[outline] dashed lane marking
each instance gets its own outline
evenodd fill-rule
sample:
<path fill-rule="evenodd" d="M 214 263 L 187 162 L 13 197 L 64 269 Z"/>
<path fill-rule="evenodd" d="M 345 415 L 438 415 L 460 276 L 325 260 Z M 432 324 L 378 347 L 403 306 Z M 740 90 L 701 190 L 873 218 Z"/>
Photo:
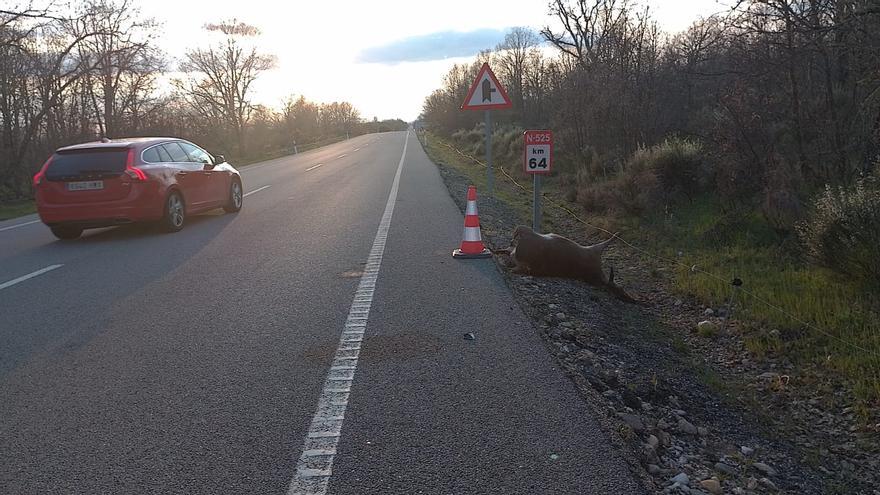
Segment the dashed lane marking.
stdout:
<path fill-rule="evenodd" d="M 12 286 L 43 274 L 61 267 L 64 266 L 61 264 L 54 264 L 56 265 L 51 265 L 36 271 L 8 281 L 0 284 L 0 290 L 5 289 Z"/>
<path fill-rule="evenodd" d="M 31 221 L 18 224 L 1 228 L 0 227 L 0 232 L 14 229 L 38 223 L 41 221 L 37 220 L 33 220 L 35 221 Z"/>
<path fill-rule="evenodd" d="M 254 190 L 244 194 L 243 197 L 247 197 L 248 196 L 264 190 L 272 186 L 268 185 L 266 185 Z"/>

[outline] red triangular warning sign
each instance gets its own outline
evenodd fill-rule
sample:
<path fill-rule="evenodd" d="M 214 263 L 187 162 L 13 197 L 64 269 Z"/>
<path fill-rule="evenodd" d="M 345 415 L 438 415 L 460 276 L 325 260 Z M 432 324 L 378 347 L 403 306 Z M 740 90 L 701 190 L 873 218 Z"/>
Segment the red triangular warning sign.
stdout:
<path fill-rule="evenodd" d="M 485 110 L 510 108 L 512 104 L 506 92 L 499 82 L 487 63 L 484 63 L 470 89 L 464 102 L 461 106 L 461 110 Z"/>

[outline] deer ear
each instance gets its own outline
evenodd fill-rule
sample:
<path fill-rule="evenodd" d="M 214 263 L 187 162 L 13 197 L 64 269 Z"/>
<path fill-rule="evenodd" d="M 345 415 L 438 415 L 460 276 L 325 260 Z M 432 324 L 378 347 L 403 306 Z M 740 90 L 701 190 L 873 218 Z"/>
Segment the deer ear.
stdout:
<path fill-rule="evenodd" d="M 610 267 L 609 278 L 609 284 L 613 284 L 614 282 L 614 270 L 613 266 Z"/>

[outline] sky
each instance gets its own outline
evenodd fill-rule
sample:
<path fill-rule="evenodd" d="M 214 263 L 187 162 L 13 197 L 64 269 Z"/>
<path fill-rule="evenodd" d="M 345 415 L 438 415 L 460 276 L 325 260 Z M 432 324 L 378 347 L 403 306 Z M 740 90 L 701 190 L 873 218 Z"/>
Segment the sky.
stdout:
<path fill-rule="evenodd" d="M 419 115 L 425 97 L 441 85 L 442 78 L 452 64 L 470 61 L 480 50 L 494 48 L 511 26 L 526 26 L 538 31 L 547 24 L 556 29 L 555 19 L 548 14 L 548 0 L 446 0 L 442 2 L 427 2 L 416 0 L 318 1 L 226 0 L 131 0 L 145 16 L 154 18 L 163 26 L 159 44 L 173 60 L 181 58 L 187 49 L 205 46 L 215 38 L 202 29 L 203 24 L 233 18 L 258 27 L 262 32 L 256 40 L 261 51 L 277 57 L 276 68 L 261 75 L 254 86 L 253 98 L 255 102 L 277 108 L 288 95 L 302 95 L 314 102 L 350 101 L 368 119 L 400 118 L 410 122 Z M 683 30 L 696 19 L 723 10 L 716 0 L 651 0 L 652 14 L 663 29 L 671 33 Z"/>

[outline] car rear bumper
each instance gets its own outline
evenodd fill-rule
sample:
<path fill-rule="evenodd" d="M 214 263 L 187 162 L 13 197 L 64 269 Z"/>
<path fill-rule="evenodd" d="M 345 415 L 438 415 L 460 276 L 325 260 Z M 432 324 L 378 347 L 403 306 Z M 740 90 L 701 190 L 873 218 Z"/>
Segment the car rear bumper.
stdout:
<path fill-rule="evenodd" d="M 163 213 L 163 202 L 157 190 L 149 190 L 134 194 L 120 200 L 95 203 L 73 203 L 55 204 L 43 202 L 37 193 L 37 210 L 42 222 L 49 226 L 64 225 L 76 225 L 86 228 L 94 228 L 139 222 L 160 220 Z"/>

